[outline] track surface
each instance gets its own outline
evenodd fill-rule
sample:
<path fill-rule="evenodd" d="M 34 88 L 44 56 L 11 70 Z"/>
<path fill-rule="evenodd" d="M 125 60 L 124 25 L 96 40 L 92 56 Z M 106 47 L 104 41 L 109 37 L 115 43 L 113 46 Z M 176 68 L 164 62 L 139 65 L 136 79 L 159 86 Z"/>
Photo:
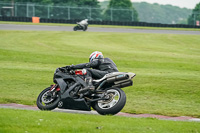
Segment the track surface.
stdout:
<path fill-rule="evenodd" d="M 149 33 L 166 34 L 179 34 L 196 35 L 200 35 L 200 31 L 191 31 L 173 30 L 154 30 L 142 29 L 138 29 L 120 28 L 106 28 L 90 27 L 90 25 L 87 31 L 88 32 L 113 32 L 130 33 Z M 0 30 L 20 30 L 37 31 L 73 31 L 73 27 L 71 26 L 53 26 L 35 25 L 23 25 L 5 24 L 0 24 Z M 83 31 L 78 31 L 81 32 Z"/>
<path fill-rule="evenodd" d="M 121 112 L 116 115 L 118 116 L 128 117 L 141 118 L 147 118 L 147 117 L 151 118 L 155 118 L 163 120 L 181 121 L 189 121 L 200 122 L 200 119 L 199 118 L 195 118 L 186 116 L 174 117 L 160 115 L 148 114 L 137 114 L 139 115 L 134 114 L 124 113 Z M 0 104 L 0 108 L 10 108 L 15 109 L 32 110 L 36 110 L 36 111 L 40 109 L 36 108 L 38 107 L 25 105 L 12 103 L 10 104 Z M 56 109 L 52 111 L 55 112 L 60 112 L 69 113 L 84 114 L 99 115 L 96 111 L 79 111 L 75 110 L 61 109 Z"/>

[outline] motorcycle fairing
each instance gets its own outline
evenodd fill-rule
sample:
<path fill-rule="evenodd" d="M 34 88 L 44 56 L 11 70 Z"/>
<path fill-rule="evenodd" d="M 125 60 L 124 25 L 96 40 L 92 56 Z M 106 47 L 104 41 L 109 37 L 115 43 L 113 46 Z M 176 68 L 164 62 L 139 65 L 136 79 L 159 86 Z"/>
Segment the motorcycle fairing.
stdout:
<path fill-rule="evenodd" d="M 65 74 L 59 73 L 55 74 L 55 76 L 57 78 L 54 79 L 59 86 L 60 86 L 61 94 L 61 98 L 60 102 L 62 102 L 62 106 L 58 107 L 60 108 L 67 109 L 84 110 L 87 111 L 91 111 L 90 106 L 88 106 L 84 98 L 79 99 L 75 99 L 70 96 L 70 92 L 77 86 L 78 86 L 82 85 L 80 86 L 86 87 L 86 83 L 84 81 L 80 76 L 81 75 L 76 75 L 70 76 Z M 72 80 L 76 82 L 71 86 L 69 88 L 68 85 L 65 81 L 67 80 Z"/>
<path fill-rule="evenodd" d="M 63 99 L 59 102 L 63 102 L 63 105 L 60 107 L 57 108 L 68 109 L 80 110 L 87 111 L 91 111 L 91 107 L 86 103 L 84 98 L 80 99 L 75 99 L 68 97 L 65 99 Z"/>
<path fill-rule="evenodd" d="M 62 95 L 65 93 L 66 96 L 66 92 L 65 91 L 69 92 L 70 91 L 73 89 L 72 87 L 68 88 L 68 84 L 64 81 L 67 80 L 71 80 L 76 81 L 74 82 L 81 84 L 84 88 L 86 85 L 86 84 L 82 78 L 78 75 L 74 75 L 74 76 L 64 74 L 60 72 L 59 72 L 55 74 L 54 77 L 54 82 L 58 84 L 60 87 L 61 93 L 61 97 L 62 99 Z M 74 84 L 76 85 L 77 85 L 79 84 Z M 72 86 L 75 87 L 74 85 Z"/>

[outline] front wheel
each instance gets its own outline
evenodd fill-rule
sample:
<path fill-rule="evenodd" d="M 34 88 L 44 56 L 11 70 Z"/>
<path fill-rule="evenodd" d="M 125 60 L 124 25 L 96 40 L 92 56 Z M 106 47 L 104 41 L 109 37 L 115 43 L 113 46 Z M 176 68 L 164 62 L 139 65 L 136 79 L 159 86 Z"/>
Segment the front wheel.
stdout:
<path fill-rule="evenodd" d="M 47 87 L 49 88 L 44 89 L 39 95 L 37 99 L 37 107 L 41 110 L 51 110 L 55 109 L 58 105 L 58 103 L 60 100 L 60 91 L 56 91 L 56 90 L 52 92 L 50 92 L 51 88 L 52 87 Z"/>
<path fill-rule="evenodd" d="M 114 115 L 121 111 L 125 105 L 126 103 L 126 96 L 124 92 L 124 91 L 119 88 L 111 88 L 107 89 L 105 97 L 106 100 L 100 100 L 95 103 L 94 107 L 97 112 L 102 115 L 106 115 L 111 114 L 109 115 Z"/>
<path fill-rule="evenodd" d="M 78 26 L 76 26 L 72 29 L 75 31 L 79 30 L 78 29 Z"/>

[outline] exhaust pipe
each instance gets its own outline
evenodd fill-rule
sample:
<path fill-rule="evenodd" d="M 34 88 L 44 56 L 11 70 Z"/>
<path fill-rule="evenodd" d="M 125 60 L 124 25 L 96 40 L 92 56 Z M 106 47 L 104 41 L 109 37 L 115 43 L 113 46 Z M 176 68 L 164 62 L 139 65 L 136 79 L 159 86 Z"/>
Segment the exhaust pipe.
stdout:
<path fill-rule="evenodd" d="M 133 85 L 133 81 L 131 80 L 128 81 L 114 85 L 113 86 L 113 87 L 124 88 L 122 87 L 132 86 Z"/>
<path fill-rule="evenodd" d="M 108 80 L 105 80 L 109 83 L 111 83 L 122 80 L 125 80 L 129 78 L 129 75 L 127 74 L 121 74 L 116 76 L 106 79 Z"/>

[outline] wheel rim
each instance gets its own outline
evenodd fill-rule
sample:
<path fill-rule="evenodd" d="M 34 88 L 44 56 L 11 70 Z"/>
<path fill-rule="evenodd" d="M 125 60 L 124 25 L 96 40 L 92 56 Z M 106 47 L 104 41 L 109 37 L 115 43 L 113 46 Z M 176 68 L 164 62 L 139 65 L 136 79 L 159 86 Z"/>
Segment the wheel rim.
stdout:
<path fill-rule="evenodd" d="M 43 94 L 41 99 L 42 103 L 46 104 L 50 104 L 54 99 L 51 95 L 50 97 L 48 93 L 51 93 L 48 91 Z"/>
<path fill-rule="evenodd" d="M 102 109 L 109 109 L 115 106 L 118 102 L 120 98 L 120 93 L 116 90 L 112 89 L 107 91 L 107 96 L 105 96 L 109 99 L 107 100 L 102 100 L 98 101 L 98 106 Z"/>

